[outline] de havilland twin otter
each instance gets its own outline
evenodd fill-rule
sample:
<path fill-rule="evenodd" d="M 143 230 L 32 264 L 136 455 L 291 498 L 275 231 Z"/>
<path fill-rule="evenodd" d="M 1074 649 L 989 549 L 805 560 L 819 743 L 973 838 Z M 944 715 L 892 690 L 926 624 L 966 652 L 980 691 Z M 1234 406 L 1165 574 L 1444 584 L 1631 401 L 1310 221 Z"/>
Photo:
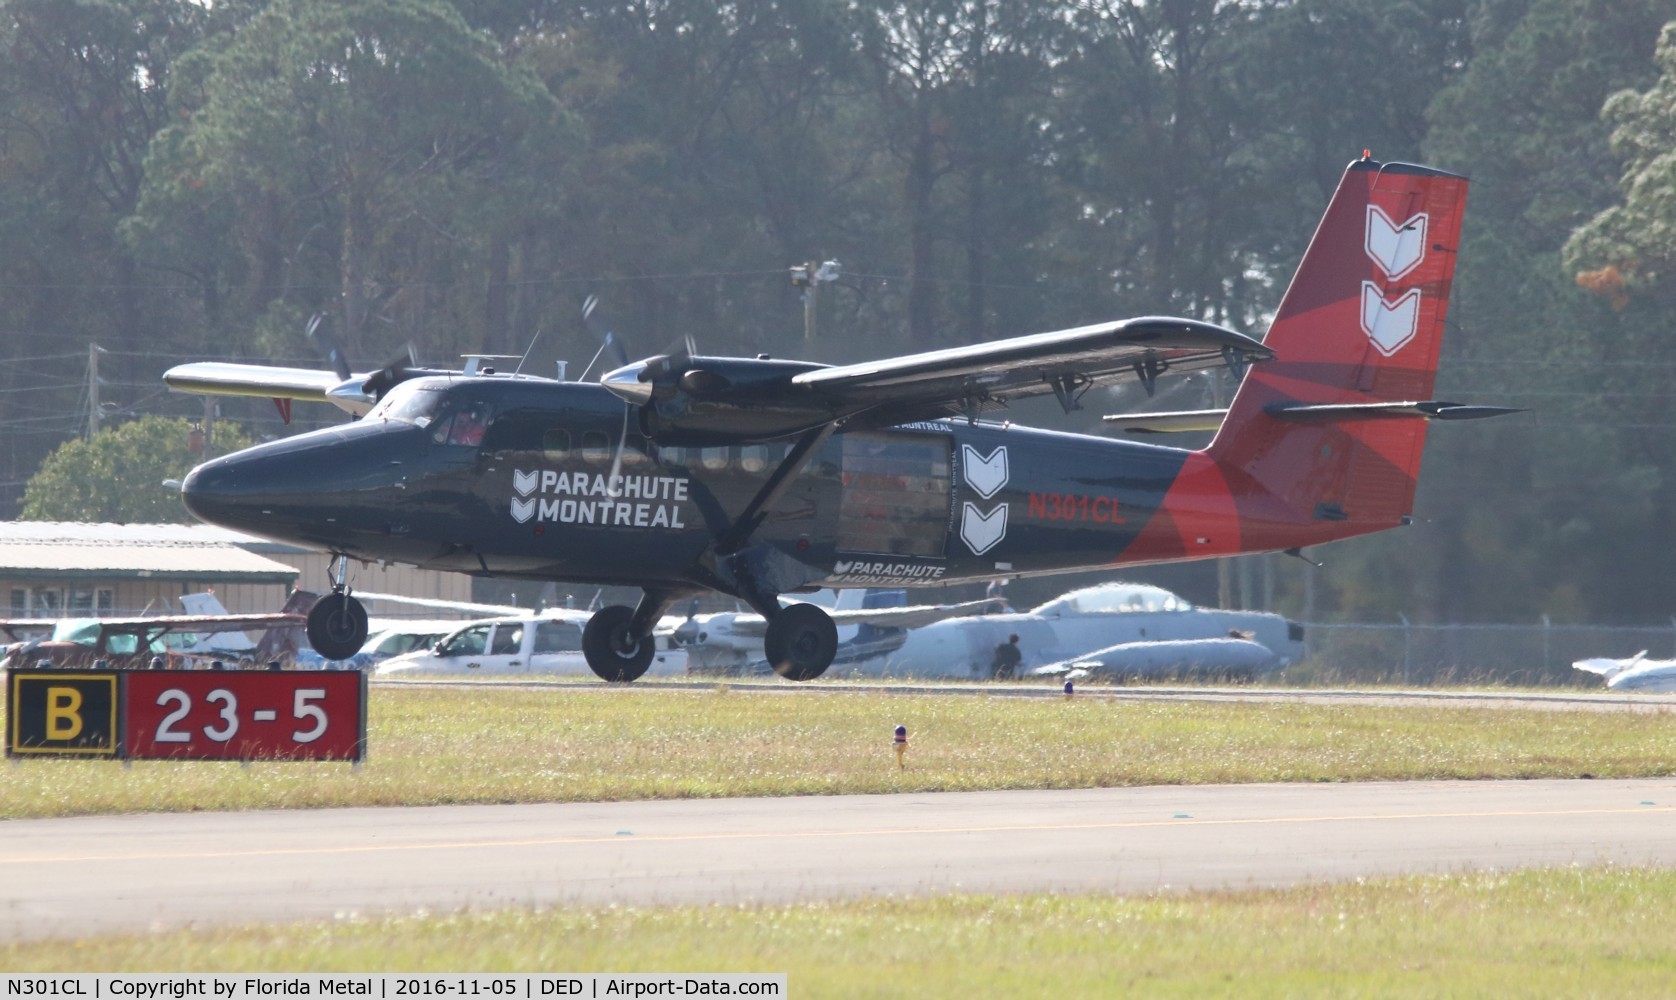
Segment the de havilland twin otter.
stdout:
<path fill-rule="evenodd" d="M 329 400 L 363 416 L 353 423 L 266 443 L 202 464 L 182 484 L 187 508 L 210 523 L 334 553 L 333 590 L 310 613 L 309 638 L 325 657 L 352 655 L 365 639 L 366 613 L 345 586 L 347 560 L 395 562 L 472 574 L 640 587 L 638 606 L 605 606 L 587 622 L 582 643 L 589 666 L 606 681 L 634 681 L 652 662 L 654 625 L 673 604 L 708 589 L 741 599 L 767 619 L 763 650 L 779 675 L 801 681 L 819 677 L 833 659 L 838 637 L 826 610 L 778 597 L 820 588 L 934 585 L 1301 548 L 1395 527 L 1410 515 L 1428 419 L 1491 416 L 1506 410 L 1431 400 L 1468 180 L 1437 169 L 1363 159 L 1349 165 L 1263 341 L 1194 319 L 1143 317 L 870 362 L 833 366 L 790 360 L 696 356 L 687 349 L 615 368 L 594 384 L 500 374 L 391 368 L 366 376 L 218 364 L 180 365 L 164 377 L 177 390 Z M 1136 378 L 1150 391 L 1161 374 L 1227 365 L 1242 381 L 1209 446 L 1191 450 L 979 421 L 979 415 L 1023 397 L 1051 393 L 1070 411 L 1089 387 Z"/>

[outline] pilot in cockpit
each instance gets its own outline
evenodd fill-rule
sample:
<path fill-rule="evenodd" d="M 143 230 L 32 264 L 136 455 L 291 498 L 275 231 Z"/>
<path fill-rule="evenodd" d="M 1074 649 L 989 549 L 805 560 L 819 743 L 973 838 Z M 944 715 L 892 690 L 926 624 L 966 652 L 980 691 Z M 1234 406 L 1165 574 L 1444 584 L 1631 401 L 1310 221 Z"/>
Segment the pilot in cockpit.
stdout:
<path fill-rule="evenodd" d="M 481 444 L 487 422 L 484 404 L 466 404 L 454 416 L 447 438 L 448 443 L 455 445 L 476 446 Z"/>
<path fill-rule="evenodd" d="M 463 409 L 457 414 L 450 433 L 450 443 L 474 446 L 481 443 L 485 427 L 485 422 L 478 407 L 470 406 Z"/>

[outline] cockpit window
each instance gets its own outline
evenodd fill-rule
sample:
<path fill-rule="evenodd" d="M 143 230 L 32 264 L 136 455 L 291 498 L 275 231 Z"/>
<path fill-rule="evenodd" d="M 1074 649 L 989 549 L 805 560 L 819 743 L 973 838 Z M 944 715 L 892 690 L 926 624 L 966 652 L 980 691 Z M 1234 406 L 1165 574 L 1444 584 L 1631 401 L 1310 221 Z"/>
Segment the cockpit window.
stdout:
<path fill-rule="evenodd" d="M 490 408 L 487 403 L 469 400 L 460 402 L 445 409 L 435 422 L 431 438 L 438 443 L 474 447 L 480 445 L 489 422 Z"/>
<path fill-rule="evenodd" d="M 399 384 L 392 388 L 368 414 L 368 419 L 380 419 L 395 420 L 411 423 L 421 428 L 428 427 L 444 404 L 445 398 L 441 387 L 410 382 Z"/>

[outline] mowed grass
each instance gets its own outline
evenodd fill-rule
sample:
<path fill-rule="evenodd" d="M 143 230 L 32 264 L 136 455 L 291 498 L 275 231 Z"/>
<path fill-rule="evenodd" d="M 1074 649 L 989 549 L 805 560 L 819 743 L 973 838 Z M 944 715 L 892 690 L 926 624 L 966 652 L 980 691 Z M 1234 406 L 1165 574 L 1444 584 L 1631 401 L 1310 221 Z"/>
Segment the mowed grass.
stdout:
<path fill-rule="evenodd" d="M 789 795 L 1201 783 L 1676 775 L 1676 727 L 1668 714 L 1365 705 L 1138 703 L 1080 695 L 1076 699 L 801 691 L 765 692 L 719 685 L 713 689 L 570 687 L 378 687 L 369 692 L 369 759 L 358 771 L 345 764 L 164 762 L 25 760 L 9 765 L 0 786 L 0 818 L 123 812 Z M 905 769 L 898 768 L 890 737 L 898 723 L 910 730 Z"/>
<path fill-rule="evenodd" d="M 0 967 L 33 971 L 234 972 L 295 971 L 785 972 L 789 994 L 800 998 L 1202 996 L 1669 997 L 1676 986 L 1676 948 L 1668 931 L 1676 903 L 1676 872 L 1592 868 L 1405 878 L 1275 891 L 1129 898 L 1085 895 L 963 896 L 752 907 L 514 911 L 190 931 L 73 942 L 0 946 Z"/>

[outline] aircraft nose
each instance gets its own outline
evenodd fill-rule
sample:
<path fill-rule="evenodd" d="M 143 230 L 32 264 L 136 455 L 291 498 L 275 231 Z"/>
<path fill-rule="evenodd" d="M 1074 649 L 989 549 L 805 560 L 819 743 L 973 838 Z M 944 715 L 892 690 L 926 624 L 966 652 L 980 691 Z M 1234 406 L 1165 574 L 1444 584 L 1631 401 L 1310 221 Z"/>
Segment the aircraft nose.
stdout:
<path fill-rule="evenodd" d="M 210 461 L 193 469 L 181 484 L 182 500 L 189 512 L 199 519 L 208 523 L 235 526 L 232 522 L 244 520 L 238 515 L 248 506 L 240 502 L 248 490 L 248 477 L 232 463 L 223 458 Z"/>

